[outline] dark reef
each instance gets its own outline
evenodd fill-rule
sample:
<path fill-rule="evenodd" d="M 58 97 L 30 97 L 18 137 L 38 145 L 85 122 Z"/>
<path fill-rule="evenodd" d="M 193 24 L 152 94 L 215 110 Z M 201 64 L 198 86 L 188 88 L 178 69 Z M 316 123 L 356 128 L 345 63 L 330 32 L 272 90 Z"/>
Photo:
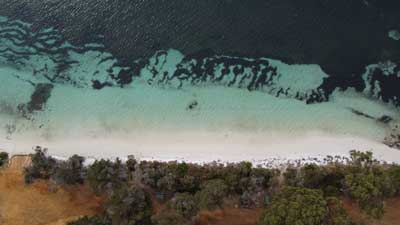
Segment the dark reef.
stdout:
<path fill-rule="evenodd" d="M 81 63 L 69 58 L 68 51 L 79 53 L 91 51 L 108 52 L 113 55 L 101 60 L 117 60 L 107 71 L 107 77 L 99 76 L 100 71 L 89 71 L 87 76 L 91 79 L 91 87 L 98 90 L 112 85 L 123 87 L 133 82 L 135 77 L 140 75 L 140 71 L 145 67 L 151 70 L 152 77 L 147 80 L 148 84 L 171 85 L 180 88 L 185 83 L 196 85 L 208 82 L 215 84 L 246 89 L 250 91 L 257 90 L 265 91 L 277 97 L 284 96 L 312 103 L 326 101 L 335 90 L 351 88 L 395 105 L 400 105 L 400 66 L 395 67 L 391 72 L 379 66 L 368 69 L 368 65 L 390 61 L 396 64 L 400 64 L 400 42 L 388 37 L 389 30 L 400 29 L 400 2 L 395 0 L 378 1 L 366 0 L 309 0 L 300 2 L 293 0 L 257 0 L 244 2 L 237 0 L 211 1 L 180 0 L 176 1 L 155 0 L 139 1 L 72 1 L 60 0 L 39 1 L 19 0 L 0 0 L 0 15 L 13 19 L 0 23 L 5 29 L 0 30 L 0 38 L 7 40 L 20 49 L 0 46 L 0 55 L 15 65 L 22 65 L 30 55 L 48 55 L 57 66 L 56 71 L 49 72 L 47 66 L 35 71 L 33 75 L 42 74 L 49 83 L 69 83 L 77 87 L 82 87 L 80 80 L 75 80 L 68 75 L 68 70 L 71 66 Z M 280 76 L 279 71 L 265 58 L 278 59 L 290 64 L 318 64 L 328 76 L 320 86 L 301 90 L 274 83 L 274 79 Z M 164 66 L 168 49 L 177 49 L 186 56 L 177 66 L 172 75 L 151 66 L 148 59 L 155 54 L 156 66 Z M 31 111 L 41 107 L 34 104 Z M 219 77 L 215 72 L 222 67 Z M 25 21 L 30 25 L 22 24 L 17 20 Z M 115 73 L 115 67 L 123 68 Z M 233 78 L 227 77 L 233 73 Z"/>
<path fill-rule="evenodd" d="M 396 0 L 309 0 L 305 1 L 287 0 L 256 0 L 243 2 L 238 0 L 207 1 L 188 0 L 168 1 L 164 0 L 102 1 L 91 0 L 81 1 L 51 0 L 47 1 L 13 0 L 0 0 L 0 15 L 33 23 L 35 29 L 39 30 L 45 27 L 57 27 L 64 37 L 76 45 L 101 41 L 112 54 L 126 62 L 132 62 L 136 59 L 153 55 L 156 50 L 173 48 L 181 51 L 186 55 L 198 52 L 204 49 L 213 49 L 217 54 L 252 57 L 266 57 L 284 60 L 288 63 L 313 63 L 321 65 L 325 72 L 333 76 L 350 76 L 363 73 L 365 65 L 390 58 L 395 61 L 400 58 L 400 45 L 386 36 L 389 29 L 400 29 L 400 2 Z"/>
<path fill-rule="evenodd" d="M 29 114 L 33 113 L 33 112 L 42 110 L 44 107 L 49 98 L 50 98 L 52 89 L 53 89 L 54 85 L 50 84 L 46 84 L 41 83 L 37 84 L 29 102 L 28 103 L 19 105 L 19 109 L 23 115 L 27 116 Z"/>

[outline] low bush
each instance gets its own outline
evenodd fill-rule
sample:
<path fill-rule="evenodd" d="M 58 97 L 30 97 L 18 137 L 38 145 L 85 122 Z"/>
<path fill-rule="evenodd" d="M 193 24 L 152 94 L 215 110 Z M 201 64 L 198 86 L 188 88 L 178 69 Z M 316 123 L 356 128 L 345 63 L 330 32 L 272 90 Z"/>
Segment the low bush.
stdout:
<path fill-rule="evenodd" d="M 295 224 L 312 225 L 346 225 L 351 223 L 347 216 L 340 203 L 337 199 L 325 199 L 323 195 L 322 191 L 300 187 L 285 187 L 282 191 L 273 198 L 271 205 L 267 207 L 263 213 L 260 223 L 262 225 L 291 225 Z"/>
<path fill-rule="evenodd" d="M 7 152 L 0 152 L 0 167 L 4 165 L 5 165 L 9 158 L 9 156 Z"/>

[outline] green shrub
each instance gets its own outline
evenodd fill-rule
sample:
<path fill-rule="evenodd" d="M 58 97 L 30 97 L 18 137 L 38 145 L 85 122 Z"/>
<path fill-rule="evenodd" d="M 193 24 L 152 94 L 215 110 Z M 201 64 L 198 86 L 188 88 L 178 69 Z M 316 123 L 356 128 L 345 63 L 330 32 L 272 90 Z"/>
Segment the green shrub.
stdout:
<path fill-rule="evenodd" d="M 351 199 L 355 200 L 363 211 L 364 211 L 369 215 L 375 218 L 381 218 L 384 213 L 384 209 L 383 194 L 380 188 L 379 179 L 371 173 L 369 174 L 352 174 L 346 175 L 345 180 L 346 193 L 351 197 Z"/>
<path fill-rule="evenodd" d="M 6 152 L 0 152 L 0 167 L 4 165 L 6 165 L 4 164 L 8 161 L 9 157 L 8 153 Z"/>
<path fill-rule="evenodd" d="M 201 190 L 195 194 L 196 201 L 198 202 L 198 207 L 201 209 L 211 210 L 221 206 L 222 204 L 223 198 L 226 197 L 228 188 L 224 181 L 222 180 L 216 179 L 218 180 L 211 180 L 207 182 Z"/>
<path fill-rule="evenodd" d="M 93 164 L 88 167 L 86 180 L 91 188 L 95 193 L 99 194 L 106 191 L 111 191 L 117 189 L 123 185 L 127 183 L 128 177 L 128 173 L 126 165 L 124 164 L 118 159 L 114 162 L 107 160 L 102 159 L 100 160 L 96 160 Z"/>
<path fill-rule="evenodd" d="M 260 225 L 324 225 L 328 219 L 328 215 L 329 211 L 327 205 L 327 201 L 324 199 L 322 191 L 298 187 L 285 187 L 282 191 L 273 198 L 270 206 L 266 208 L 261 219 Z"/>
<path fill-rule="evenodd" d="M 178 194 L 172 202 L 172 207 L 178 214 L 179 215 L 187 219 L 191 218 L 197 214 L 198 208 L 197 203 L 193 195 L 192 195 L 188 193 L 181 193 L 183 194 Z"/>
<path fill-rule="evenodd" d="M 184 225 L 185 223 L 185 221 L 183 217 L 179 215 L 176 211 L 172 210 L 162 210 L 158 215 L 154 215 L 152 218 L 152 221 L 153 225 Z"/>
<path fill-rule="evenodd" d="M 285 184 L 289 186 L 300 186 L 300 182 L 301 182 L 299 178 L 299 169 L 295 167 L 288 167 L 283 174 L 284 180 L 285 180 Z"/>
<path fill-rule="evenodd" d="M 113 192 L 107 201 L 105 205 L 106 212 L 106 216 L 110 219 L 113 225 L 143 225 L 151 223 L 152 209 L 151 201 L 149 194 L 142 189 L 136 186 L 129 186 L 123 185 L 118 189 L 113 191 Z"/>
<path fill-rule="evenodd" d="M 54 174 L 51 177 L 51 179 L 60 185 L 68 185 L 83 184 L 84 180 L 84 175 L 85 169 L 83 163 L 85 159 L 83 157 L 76 155 L 71 156 L 67 161 L 64 161 L 57 163 Z"/>
<path fill-rule="evenodd" d="M 283 191 L 273 198 L 271 205 L 266 208 L 261 219 L 261 225 L 290 225 L 294 224 L 305 225 L 351 225 L 352 223 L 345 209 L 344 209 L 340 200 L 334 197 L 324 198 L 322 193 L 320 190 L 310 189 L 299 187 L 285 187 Z"/>
<path fill-rule="evenodd" d="M 75 221 L 69 222 L 68 221 L 67 225 L 112 225 L 111 221 L 107 218 L 103 216 L 95 216 L 91 217 L 85 216 L 86 217 L 82 217 Z"/>
<path fill-rule="evenodd" d="M 26 167 L 24 171 L 25 173 L 25 182 L 27 183 L 31 183 L 36 179 L 46 179 L 44 180 L 50 179 L 50 177 L 54 174 L 57 161 L 53 158 L 51 156 L 47 156 L 47 149 L 43 149 L 40 147 L 36 147 L 35 152 L 36 153 L 31 155 L 32 161 L 32 162 L 31 166 Z"/>
<path fill-rule="evenodd" d="M 400 165 L 391 165 L 388 171 L 389 176 L 394 187 L 395 187 L 395 191 L 398 196 L 400 196 Z"/>
<path fill-rule="evenodd" d="M 328 214 L 326 224 L 329 225 L 351 225 L 353 224 L 347 213 L 347 212 L 343 207 L 342 203 L 338 198 L 334 197 L 329 197 L 325 200 L 327 201 L 328 210 Z"/>
<path fill-rule="evenodd" d="M 83 163 L 85 159 L 82 156 L 74 155 L 65 161 L 57 160 L 47 155 L 47 149 L 42 149 L 41 147 L 37 147 L 34 154 L 31 155 L 32 161 L 31 165 L 24 169 L 25 175 L 25 182 L 29 184 L 33 182 L 36 179 L 52 180 L 59 185 L 69 185 L 82 184 L 84 181 L 84 175 L 85 169 Z"/>
<path fill-rule="evenodd" d="M 370 216 L 377 219 L 381 218 L 384 214 L 384 199 L 388 197 L 392 197 L 396 192 L 395 184 L 391 178 L 389 171 L 381 165 L 378 161 L 374 160 L 371 152 L 367 152 L 365 153 L 357 151 L 351 151 L 351 160 L 348 167 L 344 181 L 344 191 L 350 198 L 357 202 L 360 208 Z"/>

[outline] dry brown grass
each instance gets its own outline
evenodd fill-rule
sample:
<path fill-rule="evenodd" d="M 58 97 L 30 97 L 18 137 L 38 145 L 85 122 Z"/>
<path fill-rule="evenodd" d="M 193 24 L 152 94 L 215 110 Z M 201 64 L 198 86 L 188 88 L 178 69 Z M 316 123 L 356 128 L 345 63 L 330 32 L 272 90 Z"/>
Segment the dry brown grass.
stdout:
<path fill-rule="evenodd" d="M 200 212 L 195 221 L 195 225 L 253 225 L 257 225 L 262 211 L 261 209 L 253 209 L 253 210 L 234 208 L 225 208 L 221 209 L 212 211 L 204 211 Z"/>
<path fill-rule="evenodd" d="M 400 224 L 400 198 L 394 198 L 386 201 L 386 206 L 385 213 L 384 217 L 380 220 L 379 221 L 373 220 L 360 211 L 360 210 L 356 203 L 352 202 L 351 201 L 347 199 L 343 200 L 345 209 L 347 210 L 350 216 L 354 221 L 362 224 L 371 225 L 396 225 Z"/>
<path fill-rule="evenodd" d="M 83 215 L 92 215 L 99 212 L 102 199 L 91 193 L 87 187 L 59 188 L 53 191 L 49 183 L 41 181 L 29 186 L 25 185 L 22 168 L 30 163 L 29 157 L 18 156 L 13 158 L 8 167 L 0 170 L 0 225 L 64 225 L 66 221 L 76 218 Z"/>

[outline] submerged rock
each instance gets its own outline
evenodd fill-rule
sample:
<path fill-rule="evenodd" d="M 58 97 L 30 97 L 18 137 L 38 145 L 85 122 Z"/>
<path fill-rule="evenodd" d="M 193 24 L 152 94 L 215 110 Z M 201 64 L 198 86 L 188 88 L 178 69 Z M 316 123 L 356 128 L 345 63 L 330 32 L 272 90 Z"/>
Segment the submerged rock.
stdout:
<path fill-rule="evenodd" d="M 392 39 L 397 41 L 400 40 L 400 32 L 397 30 L 392 30 L 388 32 L 388 36 Z"/>
<path fill-rule="evenodd" d="M 190 102 L 187 107 L 186 109 L 188 110 L 192 110 L 197 109 L 199 104 L 198 101 L 194 100 L 195 101 Z"/>
<path fill-rule="evenodd" d="M 391 124 L 391 128 L 388 136 L 386 137 L 385 138 L 383 142 L 385 144 L 392 148 L 395 148 L 400 150 L 400 124 L 398 121 L 397 123 L 393 123 Z"/>
<path fill-rule="evenodd" d="M 391 123 L 389 122 L 393 121 L 393 118 L 389 116 L 385 115 L 381 116 L 379 119 L 378 117 L 378 121 L 386 124 Z"/>
<path fill-rule="evenodd" d="M 359 116 L 362 116 L 369 119 L 374 119 L 374 117 L 358 110 L 351 108 L 352 113 L 353 113 Z"/>
<path fill-rule="evenodd" d="M 40 83 L 35 86 L 35 90 L 31 96 L 31 99 L 29 103 L 19 105 L 19 109 L 21 113 L 25 116 L 34 112 L 37 111 L 43 110 L 43 108 L 46 103 L 50 97 L 51 96 L 51 92 L 54 86 L 51 84 L 46 84 Z"/>

